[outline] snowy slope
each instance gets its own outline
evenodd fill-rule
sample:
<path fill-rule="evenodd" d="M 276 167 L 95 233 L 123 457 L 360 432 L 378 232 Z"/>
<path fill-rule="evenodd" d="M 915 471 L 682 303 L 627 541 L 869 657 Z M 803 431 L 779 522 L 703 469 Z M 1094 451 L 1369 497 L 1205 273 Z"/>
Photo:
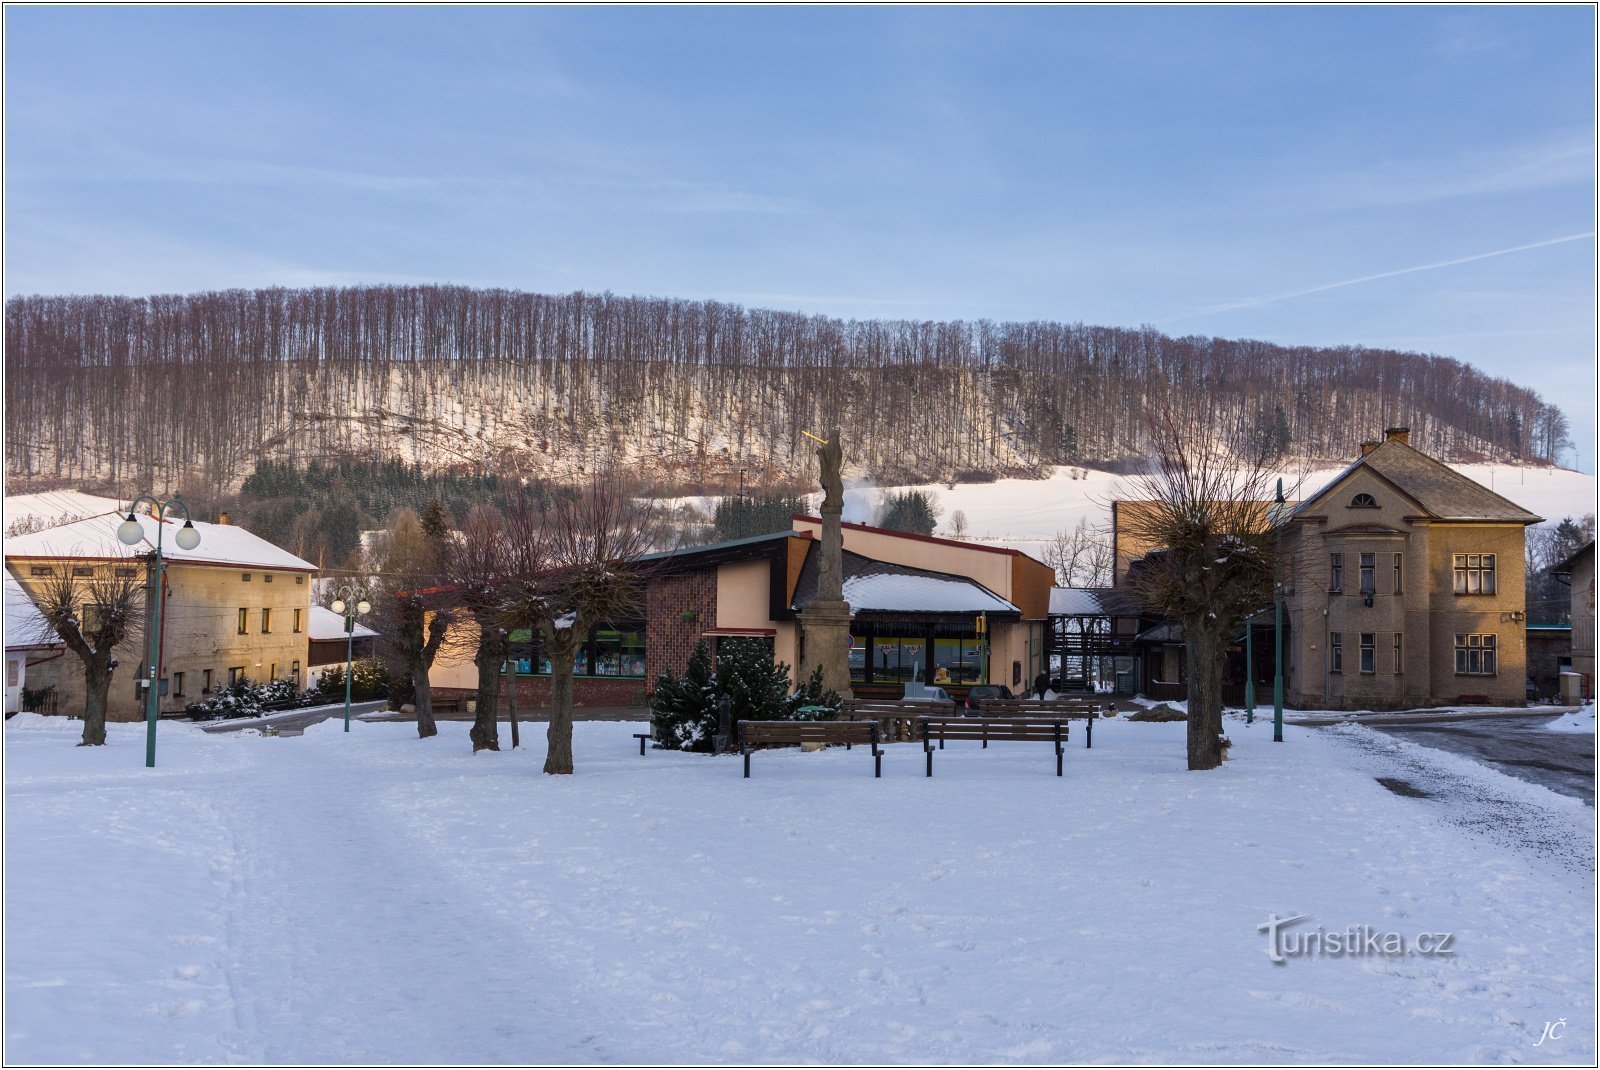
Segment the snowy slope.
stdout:
<path fill-rule="evenodd" d="M 872 1062 L 1593 1062 L 1594 979 L 1592 810 L 1525 784 L 1516 798 L 1551 834 L 1591 851 L 1581 872 L 1445 820 L 1437 800 L 1399 798 L 1374 781 L 1368 753 L 1323 730 L 1294 728 L 1275 746 L 1267 723 L 1229 726 L 1234 758 L 1212 774 L 1183 770 L 1183 724 L 1105 723 L 1088 751 L 1073 738 L 1064 779 L 1035 744 L 951 745 L 927 780 L 915 745 L 891 745 L 878 781 L 863 750 L 758 753 L 746 782 L 735 759 L 636 750 L 632 724 L 579 723 L 575 777 L 542 777 L 543 740 L 520 752 L 470 755 L 463 722 L 423 741 L 405 724 L 322 725 L 295 739 L 206 735 L 189 726 L 162 725 L 157 770 L 142 769 L 142 728 L 113 724 L 107 748 L 78 749 L 72 722 L 22 715 L 6 725 L 6 1062 Z M 1310 926 L 1453 934 L 1451 956 L 1318 956 L 1272 964 L 1260 924 L 1304 913 Z M 1545 1022 L 1567 1020 L 1564 1038 L 1538 1044 Z"/>

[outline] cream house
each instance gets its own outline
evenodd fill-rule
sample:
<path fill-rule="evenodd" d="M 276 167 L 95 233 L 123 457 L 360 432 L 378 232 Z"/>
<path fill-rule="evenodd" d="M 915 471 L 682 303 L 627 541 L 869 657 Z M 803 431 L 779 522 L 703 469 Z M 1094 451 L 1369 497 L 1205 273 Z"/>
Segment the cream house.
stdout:
<path fill-rule="evenodd" d="M 201 539 L 193 550 L 180 549 L 173 538 L 182 519 L 161 521 L 144 514 L 137 517 L 144 537 L 132 547 L 120 541 L 115 530 L 125 517 L 111 513 L 4 540 L 7 573 L 31 598 L 68 571 L 86 581 L 99 575 L 148 583 L 158 523 L 168 525 L 161 540 L 166 569 L 159 650 L 160 711 L 173 714 L 244 677 L 255 683 L 287 678 L 303 685 L 308 658 L 309 619 L 315 566 L 233 524 L 194 523 Z M 135 720 L 144 710 L 136 686 L 147 654 L 148 636 L 138 636 L 123 645 L 107 703 L 110 720 Z M 69 714 L 82 711 L 84 686 L 81 662 L 70 653 L 29 669 L 28 687 L 55 687 L 57 712 Z"/>

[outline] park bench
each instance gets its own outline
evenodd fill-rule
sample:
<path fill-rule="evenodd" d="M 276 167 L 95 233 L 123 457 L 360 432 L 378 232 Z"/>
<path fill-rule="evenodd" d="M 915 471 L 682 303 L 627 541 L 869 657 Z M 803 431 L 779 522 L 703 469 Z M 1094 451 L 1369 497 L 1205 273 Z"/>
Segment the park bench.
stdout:
<path fill-rule="evenodd" d="M 1491 700 L 1488 695 L 1480 694 L 1462 694 L 1458 696 L 1457 705 L 1489 705 Z"/>
<path fill-rule="evenodd" d="M 431 702 L 431 712 L 436 715 L 444 713 L 460 713 L 464 708 L 465 698 L 458 697 L 433 698 Z"/>
<path fill-rule="evenodd" d="M 881 757 L 879 728 L 875 721 L 742 721 L 738 722 L 740 749 L 744 762 L 744 778 L 750 778 L 750 756 L 753 747 L 776 744 L 783 745 L 821 744 L 832 745 L 843 744 L 848 751 L 854 744 L 870 744 L 875 766 L 875 777 L 881 777 Z"/>
<path fill-rule="evenodd" d="M 639 752 L 641 756 L 645 756 L 646 747 L 649 742 L 653 740 L 653 731 L 632 734 L 634 738 L 639 740 Z"/>
<path fill-rule="evenodd" d="M 1063 719 L 1047 720 L 1030 718 L 952 717 L 937 718 L 923 717 L 918 722 L 926 758 L 926 777 L 933 776 L 933 741 L 937 739 L 939 749 L 943 749 L 947 740 L 981 741 L 986 750 L 990 741 L 1017 741 L 1052 742 L 1055 747 L 1057 776 L 1063 776 L 1064 744 L 1068 738 L 1070 725 Z"/>
<path fill-rule="evenodd" d="M 880 740 L 886 742 L 912 741 L 916 740 L 916 720 L 924 716 L 946 716 L 952 713 L 953 703 L 927 700 L 900 701 L 890 700 L 851 699 L 844 702 L 840 717 L 845 720 L 875 721 L 879 727 Z"/>
<path fill-rule="evenodd" d="M 1085 699 L 1058 698 L 1054 699 L 985 699 L 980 702 L 980 712 L 984 717 L 1031 718 L 1047 721 L 1085 719 L 1085 749 L 1092 749 L 1092 730 L 1095 719 L 1101 716 L 1114 716 L 1114 706 Z"/>

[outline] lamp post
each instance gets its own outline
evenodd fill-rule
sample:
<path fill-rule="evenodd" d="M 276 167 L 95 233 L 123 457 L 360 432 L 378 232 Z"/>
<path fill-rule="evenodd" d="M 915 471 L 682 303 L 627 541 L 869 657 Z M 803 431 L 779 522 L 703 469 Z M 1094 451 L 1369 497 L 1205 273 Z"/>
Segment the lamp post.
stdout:
<path fill-rule="evenodd" d="M 1283 584 L 1281 556 L 1284 500 L 1282 480 L 1281 476 L 1277 481 L 1275 505 L 1277 514 L 1277 550 L 1275 556 L 1275 664 L 1274 687 L 1274 742 L 1283 742 L 1283 720 L 1284 698 L 1283 671 Z"/>
<path fill-rule="evenodd" d="M 159 669 L 162 609 L 164 586 L 163 536 L 168 508 L 174 506 L 182 509 L 186 521 L 174 538 L 180 549 L 192 550 L 200 543 L 200 532 L 194 528 L 188 507 L 175 497 L 163 502 L 149 495 L 141 495 L 130 504 L 126 519 L 116 528 L 119 540 L 129 546 L 137 545 L 144 537 L 143 529 L 134 512 L 140 502 L 150 502 L 156 527 L 152 608 L 148 623 L 149 631 L 146 684 L 146 715 L 147 725 L 146 768 L 154 768 L 159 699 Z"/>
<path fill-rule="evenodd" d="M 364 589 L 353 585 L 345 585 L 336 590 L 336 598 L 331 607 L 332 611 L 346 617 L 347 653 L 344 723 L 344 731 L 348 733 L 350 728 L 353 654 L 353 633 L 357 615 L 367 613 L 371 608 Z"/>

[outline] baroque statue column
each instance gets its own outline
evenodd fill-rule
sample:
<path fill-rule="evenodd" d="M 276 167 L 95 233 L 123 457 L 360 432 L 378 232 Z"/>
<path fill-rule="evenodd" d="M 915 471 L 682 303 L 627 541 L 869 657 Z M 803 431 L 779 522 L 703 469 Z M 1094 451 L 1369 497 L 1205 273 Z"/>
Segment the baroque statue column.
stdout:
<path fill-rule="evenodd" d="M 842 534 L 841 523 L 843 503 L 841 435 L 838 428 L 833 428 L 827 441 L 816 450 L 824 495 L 821 508 L 822 532 L 818 561 L 818 586 L 816 598 L 800 614 L 801 636 L 800 678 L 807 681 L 818 666 L 822 668 L 824 686 L 836 691 L 844 698 L 851 697 L 848 657 L 850 607 L 842 597 Z"/>

